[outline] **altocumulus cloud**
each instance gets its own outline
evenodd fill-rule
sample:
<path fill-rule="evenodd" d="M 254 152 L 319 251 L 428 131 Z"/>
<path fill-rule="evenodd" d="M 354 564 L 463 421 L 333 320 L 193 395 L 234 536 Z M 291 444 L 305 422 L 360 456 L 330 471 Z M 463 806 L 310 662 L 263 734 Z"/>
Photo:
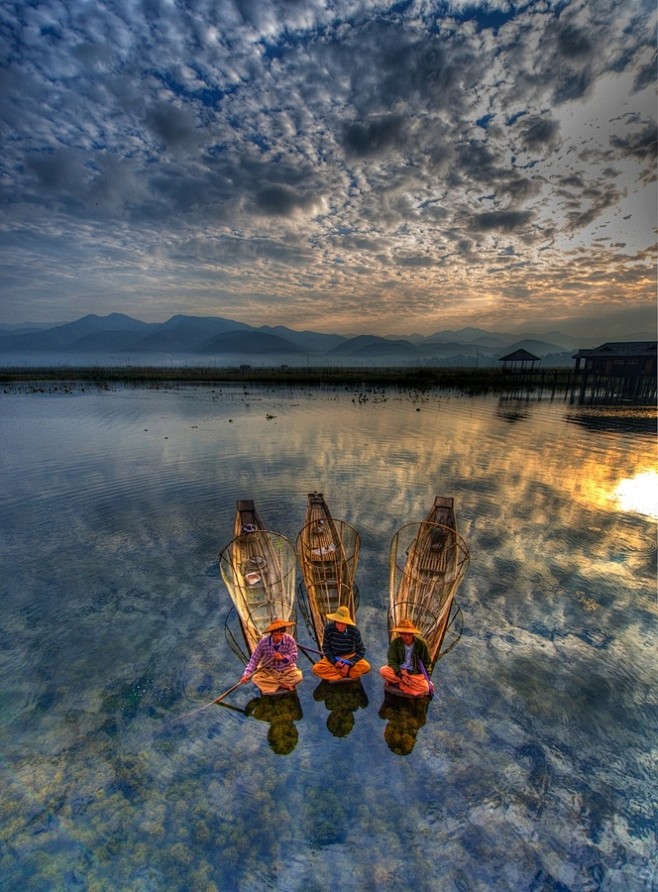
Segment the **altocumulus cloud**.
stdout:
<path fill-rule="evenodd" d="M 206 313 L 324 330 L 398 332 L 401 305 L 408 330 L 474 324 L 488 327 L 530 321 L 550 327 L 592 317 L 655 320 L 655 4 L 636 0 L 615 4 L 600 0 L 537 3 L 352 0 L 277 0 L 171 3 L 166 0 L 83 2 L 47 0 L 37 5 L 6 1 L 2 7 L 0 244 L 5 322 L 34 317 L 66 320 L 86 312 L 122 311 L 158 321 L 175 312 Z"/>

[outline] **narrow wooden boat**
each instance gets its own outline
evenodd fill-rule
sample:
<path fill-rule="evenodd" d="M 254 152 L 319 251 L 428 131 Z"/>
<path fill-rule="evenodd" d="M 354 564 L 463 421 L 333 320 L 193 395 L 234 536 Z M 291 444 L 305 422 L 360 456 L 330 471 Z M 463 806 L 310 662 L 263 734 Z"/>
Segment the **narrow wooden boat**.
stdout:
<path fill-rule="evenodd" d="M 396 533 L 391 542 L 389 558 L 389 600 L 388 625 L 390 638 L 395 637 L 391 630 L 405 617 L 411 620 L 426 640 L 434 667 L 439 657 L 453 611 L 455 594 L 467 571 L 470 560 L 469 548 L 457 531 L 453 498 L 436 496 L 431 509 L 424 521 L 405 525 Z"/>
<path fill-rule="evenodd" d="M 296 546 L 306 598 L 311 629 L 317 643 L 321 648 L 327 613 L 333 613 L 341 605 L 347 606 L 352 617 L 356 616 L 358 604 L 358 592 L 355 581 L 361 539 L 355 528 L 345 521 L 334 519 L 321 492 L 308 493 L 305 525 L 296 538 Z"/>
<path fill-rule="evenodd" d="M 265 629 L 274 619 L 293 620 L 296 588 L 296 554 L 293 544 L 283 535 L 266 529 L 257 512 L 253 500 L 237 500 L 234 527 L 234 538 L 219 554 L 220 571 L 236 610 L 250 655 L 262 637 Z"/>

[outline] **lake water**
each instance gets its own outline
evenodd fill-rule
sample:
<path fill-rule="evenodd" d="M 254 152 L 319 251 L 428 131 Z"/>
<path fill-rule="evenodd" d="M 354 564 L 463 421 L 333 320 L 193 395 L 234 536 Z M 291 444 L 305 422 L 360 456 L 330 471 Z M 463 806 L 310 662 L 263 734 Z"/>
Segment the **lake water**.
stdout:
<path fill-rule="evenodd" d="M 207 890 L 331 892 L 339 889 L 430 892 L 608 890 L 654 892 L 658 887 L 658 665 L 656 579 L 657 457 L 654 413 L 646 409 L 581 408 L 556 399 L 467 398 L 452 394 L 242 387 L 11 391 L 1 394 L 0 523 L 1 534 L 0 695 L 1 714 L 0 887 L 4 890 Z M 304 523 L 307 492 L 322 490 L 334 516 L 352 523 L 361 534 L 359 623 L 373 668 L 360 693 L 346 698 L 318 685 L 307 658 L 299 658 L 305 676 L 295 696 L 272 706 L 249 684 L 227 697 L 227 707 L 206 705 L 236 681 L 243 667 L 227 639 L 231 602 L 218 572 L 217 553 L 231 538 L 236 499 L 251 498 L 268 526 L 294 540 Z M 462 636 L 433 672 L 436 694 L 425 711 L 386 702 L 377 669 L 386 659 L 389 543 L 399 526 L 424 518 L 436 494 L 454 496 L 460 532 L 471 550 L 471 567 L 458 593 Z M 314 645 L 300 619 L 299 640 Z"/>

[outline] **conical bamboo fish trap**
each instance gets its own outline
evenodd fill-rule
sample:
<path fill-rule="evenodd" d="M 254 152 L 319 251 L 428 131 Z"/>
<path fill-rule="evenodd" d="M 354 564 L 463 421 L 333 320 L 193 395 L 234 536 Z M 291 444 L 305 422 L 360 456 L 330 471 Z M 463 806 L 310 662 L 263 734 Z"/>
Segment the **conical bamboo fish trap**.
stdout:
<path fill-rule="evenodd" d="M 251 654 L 264 633 L 265 628 L 276 618 L 294 622 L 294 607 L 296 588 L 296 554 L 293 544 L 283 535 L 266 529 L 255 510 L 253 500 L 240 500 L 237 504 L 234 532 L 235 537 L 219 554 L 220 571 L 238 615 L 248 649 Z"/>
<path fill-rule="evenodd" d="M 353 619 L 356 615 L 357 605 L 355 578 L 360 546 L 360 537 L 356 529 L 347 522 L 333 519 L 321 492 L 308 494 L 308 499 L 305 525 L 297 536 L 296 547 L 309 608 L 312 631 L 317 643 L 321 646 L 327 613 L 333 613 L 341 605 L 347 606 Z"/>
<path fill-rule="evenodd" d="M 469 548 L 457 531 L 452 498 L 437 497 L 425 521 L 405 525 L 396 533 L 391 542 L 389 558 L 389 636 L 395 637 L 391 630 L 404 618 L 410 619 L 427 642 L 433 666 L 437 661 L 448 626 L 455 594 L 465 575 L 470 562 Z"/>

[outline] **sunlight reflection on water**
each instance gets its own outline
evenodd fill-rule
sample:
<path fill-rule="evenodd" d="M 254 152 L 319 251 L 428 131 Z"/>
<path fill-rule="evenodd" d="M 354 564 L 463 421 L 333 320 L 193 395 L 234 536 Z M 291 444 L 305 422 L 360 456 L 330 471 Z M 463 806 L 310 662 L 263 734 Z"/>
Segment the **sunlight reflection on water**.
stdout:
<path fill-rule="evenodd" d="M 634 511 L 658 520 L 658 471 L 646 471 L 638 474 L 633 478 L 621 480 L 617 485 L 614 494 L 618 501 L 619 507 L 624 511 Z"/>
<path fill-rule="evenodd" d="M 657 476 L 655 442 L 644 410 L 603 417 L 555 403 L 431 394 L 237 387 L 2 395 L 0 523 L 3 566 L 0 662 L 3 762 L 1 870 L 10 888 L 319 890 L 340 886 L 392 891 L 411 881 L 417 890 L 615 889 L 648 892 L 655 881 L 656 751 L 656 525 L 640 501 Z M 231 538 L 236 498 L 253 498 L 270 527 L 293 539 L 303 524 L 307 492 L 323 490 L 334 515 L 356 526 L 361 535 L 359 622 L 373 667 L 359 691 L 339 696 L 321 689 L 305 659 L 298 703 L 272 708 L 243 687 L 222 707 L 201 708 L 234 682 L 242 667 L 223 636 L 230 603 L 217 569 L 217 553 Z M 389 543 L 398 527 L 424 517 L 435 494 L 454 495 L 459 529 L 471 550 L 471 567 L 458 595 L 464 622 L 463 637 L 434 673 L 437 694 L 424 716 L 387 704 L 375 669 L 385 661 Z M 630 502 L 620 501 L 631 481 L 641 481 Z M 300 641 L 314 644 L 300 620 Z"/>

